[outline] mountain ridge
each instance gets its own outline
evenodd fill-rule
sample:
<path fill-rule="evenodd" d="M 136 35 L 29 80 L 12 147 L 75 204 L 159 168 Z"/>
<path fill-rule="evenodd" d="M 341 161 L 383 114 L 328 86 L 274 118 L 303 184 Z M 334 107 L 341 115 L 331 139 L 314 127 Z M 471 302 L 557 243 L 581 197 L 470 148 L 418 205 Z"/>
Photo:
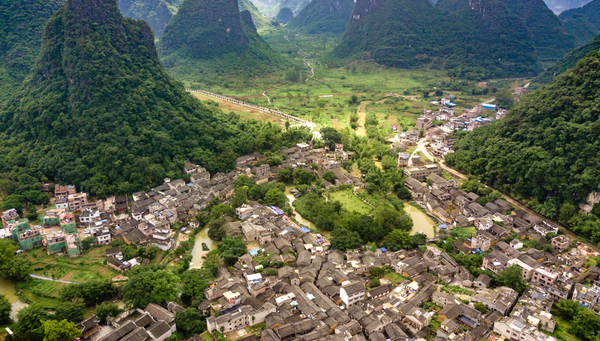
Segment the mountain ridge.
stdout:
<path fill-rule="evenodd" d="M 288 23 L 286 27 L 309 34 L 317 34 L 326 33 L 339 34 L 345 32 L 354 4 L 354 0 L 312 0 L 301 12 Z"/>

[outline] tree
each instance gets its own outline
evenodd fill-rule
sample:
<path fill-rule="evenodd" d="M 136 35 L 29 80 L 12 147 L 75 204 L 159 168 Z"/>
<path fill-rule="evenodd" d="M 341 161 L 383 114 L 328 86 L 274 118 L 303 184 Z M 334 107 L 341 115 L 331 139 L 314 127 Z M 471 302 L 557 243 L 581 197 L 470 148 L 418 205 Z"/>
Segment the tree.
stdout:
<path fill-rule="evenodd" d="M 427 236 L 425 234 L 421 233 L 417 233 L 411 236 L 412 242 L 414 246 L 423 246 L 425 245 L 427 240 Z"/>
<path fill-rule="evenodd" d="M 286 167 L 278 170 L 276 178 L 278 182 L 285 183 L 292 183 L 293 181 L 293 168 L 291 167 Z"/>
<path fill-rule="evenodd" d="M 268 190 L 265 196 L 264 202 L 268 205 L 272 205 L 280 207 L 284 206 L 287 202 L 287 198 L 284 193 L 277 189 L 273 188 Z"/>
<path fill-rule="evenodd" d="M 65 320 L 57 321 L 52 320 L 48 321 L 43 321 L 42 325 L 44 332 L 44 336 L 43 341 L 71 341 L 77 338 L 82 336 L 82 331 L 76 327 L 75 323 Z"/>
<path fill-rule="evenodd" d="M 84 318 L 85 307 L 81 300 L 76 300 L 66 303 L 62 303 L 55 311 L 55 320 L 67 320 L 76 323 L 81 322 Z"/>
<path fill-rule="evenodd" d="M 224 225 L 225 221 L 223 218 L 219 218 L 210 222 L 208 226 L 208 230 L 207 234 L 210 239 L 217 241 L 221 241 L 224 236 L 225 236 L 225 230 Z"/>
<path fill-rule="evenodd" d="M 327 127 L 320 130 L 321 135 L 323 139 L 323 141 L 325 145 L 329 146 L 330 150 L 335 148 L 335 144 L 338 144 L 342 142 L 342 134 L 338 131 L 336 129 L 329 127 Z"/>
<path fill-rule="evenodd" d="M 484 304 L 480 302 L 476 302 L 474 305 L 475 309 L 479 311 L 484 314 L 485 313 L 487 312 L 487 308 Z"/>
<path fill-rule="evenodd" d="M 119 315 L 122 311 L 116 304 L 112 303 L 103 302 L 98 306 L 96 306 L 96 314 L 101 323 L 102 323 L 106 322 L 106 318 L 110 316 L 115 317 Z"/>
<path fill-rule="evenodd" d="M 586 341 L 593 341 L 597 340 L 600 333 L 600 320 L 593 310 L 587 309 L 580 309 L 574 317 L 569 330 L 570 333 L 575 335 Z"/>
<path fill-rule="evenodd" d="M 172 271 L 159 267 L 136 267 L 129 271 L 129 279 L 122 289 L 123 300 L 130 308 L 144 308 L 150 303 L 155 303 L 159 304 L 177 300 L 178 295 L 180 290 L 179 286 L 180 280 Z"/>
<path fill-rule="evenodd" d="M 404 249 L 408 250 L 413 248 L 413 244 L 412 239 L 409 233 L 405 231 L 401 230 L 394 230 L 388 234 L 383 240 L 382 244 L 387 248 L 392 251 L 397 251 L 401 249 Z"/>
<path fill-rule="evenodd" d="M 19 246 L 10 239 L 0 239 L 0 265 L 5 264 L 13 259 L 16 251 L 17 251 L 18 247 Z"/>
<path fill-rule="evenodd" d="M 398 160 L 390 155 L 386 155 L 382 157 L 381 163 L 382 167 L 386 172 L 398 168 Z"/>
<path fill-rule="evenodd" d="M 93 236 L 89 236 L 89 237 L 84 238 L 81 243 L 82 243 L 82 247 L 84 251 L 86 251 L 93 247 L 95 245 L 96 241 L 96 240 Z"/>
<path fill-rule="evenodd" d="M 248 188 L 249 187 L 244 186 L 236 188 L 233 199 L 231 205 L 233 208 L 237 208 L 248 202 L 247 194 Z"/>
<path fill-rule="evenodd" d="M 581 308 L 582 309 L 578 302 L 571 300 L 566 299 L 562 299 L 554 306 L 559 316 L 568 321 L 572 320 Z"/>
<path fill-rule="evenodd" d="M 208 283 L 215 277 L 210 269 L 205 268 L 201 269 L 192 269 L 184 272 L 181 276 L 181 280 L 183 284 L 182 293 L 182 300 L 187 303 L 191 303 L 192 306 L 198 306 L 204 299 L 204 290 L 208 285 Z M 203 265 L 205 267 L 208 257 Z"/>
<path fill-rule="evenodd" d="M 294 185 L 299 185 L 303 184 L 310 185 L 311 183 L 314 179 L 314 174 L 300 167 L 293 171 Z"/>
<path fill-rule="evenodd" d="M 322 177 L 329 182 L 333 184 L 335 184 L 335 179 L 336 181 L 337 177 L 333 171 L 328 171 L 324 173 Z"/>
<path fill-rule="evenodd" d="M 49 320 L 49 315 L 43 308 L 35 304 L 28 307 L 22 309 L 18 311 L 17 316 L 17 322 L 15 330 L 18 334 L 23 336 L 28 334 L 32 336 L 31 340 L 39 340 L 43 334 L 43 330 L 41 328 L 41 321 Z M 35 335 L 41 336 L 38 338 L 32 337 Z"/>
<path fill-rule="evenodd" d="M 424 90 L 423 93 L 423 98 L 428 98 L 430 93 L 430 91 L 426 90 Z"/>
<path fill-rule="evenodd" d="M 10 320 L 10 315 L 12 307 L 10 303 L 6 298 L 5 295 L 0 294 L 0 325 L 8 323 Z"/>
<path fill-rule="evenodd" d="M 15 283 L 23 281 L 33 272 L 30 261 L 24 258 L 15 258 L 10 261 L 0 265 L 0 274 L 5 278 L 10 280 Z"/>
<path fill-rule="evenodd" d="M 225 236 L 222 241 L 222 242 L 218 244 L 218 249 L 224 261 L 227 265 L 234 265 L 240 257 L 248 252 L 246 245 L 241 237 Z"/>
<path fill-rule="evenodd" d="M 117 295 L 117 288 L 109 281 L 104 281 L 93 280 L 82 283 L 70 284 L 62 287 L 60 291 L 60 298 L 64 301 L 71 301 L 77 298 L 82 299 L 86 305 L 91 306 L 107 300 Z"/>
<path fill-rule="evenodd" d="M 336 228 L 331 234 L 331 248 L 339 250 L 345 252 L 349 249 L 355 249 L 359 247 L 362 243 L 359 233 L 343 228 Z"/>
<path fill-rule="evenodd" d="M 205 317 L 199 312 L 197 308 L 192 307 L 177 313 L 175 318 L 175 322 L 177 326 L 177 330 L 183 333 L 186 339 L 191 337 L 197 334 L 201 334 L 206 324 L 205 321 Z"/>
<path fill-rule="evenodd" d="M 369 271 L 372 277 L 380 277 L 385 272 L 382 268 L 378 267 L 372 267 Z"/>
<path fill-rule="evenodd" d="M 435 91 L 435 96 L 439 97 L 443 96 L 443 91 L 439 89 L 438 89 L 436 90 Z"/>
<path fill-rule="evenodd" d="M 380 282 L 379 278 L 373 278 L 371 281 L 371 286 L 372 288 L 380 286 Z"/>
<path fill-rule="evenodd" d="M 499 279 L 498 277 L 499 282 L 503 285 L 511 288 L 520 294 L 522 294 L 526 287 L 526 283 L 522 275 L 522 271 L 520 267 L 516 264 L 506 268 L 507 269 L 499 273 Z"/>

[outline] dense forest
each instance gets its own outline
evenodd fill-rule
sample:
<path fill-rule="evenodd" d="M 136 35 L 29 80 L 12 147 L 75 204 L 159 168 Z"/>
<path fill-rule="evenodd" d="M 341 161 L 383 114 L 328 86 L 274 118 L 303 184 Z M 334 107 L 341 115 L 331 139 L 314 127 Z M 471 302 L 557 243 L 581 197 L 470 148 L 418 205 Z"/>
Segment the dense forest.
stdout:
<path fill-rule="evenodd" d="M 269 73 L 288 63 L 277 53 L 259 36 L 248 11 L 239 12 L 237 0 L 220 0 L 216 1 L 186 0 L 182 5 L 167 27 L 159 43 L 158 48 L 161 60 L 169 73 L 183 80 L 190 81 L 200 81 L 226 75 L 235 74 L 239 76 L 251 77 L 256 75 Z"/>
<path fill-rule="evenodd" d="M 283 24 L 287 24 L 288 22 L 294 18 L 294 16 L 292 10 L 286 7 L 280 9 L 277 15 L 273 20 L 274 22 Z"/>
<path fill-rule="evenodd" d="M 38 55 L 42 40 L 42 34 L 45 23 L 62 4 L 62 0 L 25 0 L 21 1 L 7 0 L 0 0 L 0 108 L 2 103 L 19 90 L 23 81 L 33 66 Z"/>
<path fill-rule="evenodd" d="M 463 172 L 474 175 L 486 183 L 517 198 L 545 216 L 558 220 L 596 242 L 600 242 L 600 222 L 595 215 L 590 216 L 576 215 L 578 204 L 585 201 L 589 193 L 599 190 L 600 176 L 600 134 L 599 108 L 600 104 L 600 52 L 593 51 L 577 64 L 575 68 L 555 78 L 553 82 L 528 96 L 516 105 L 504 119 L 470 132 L 455 133 L 459 139 L 454 146 L 455 152 L 446 156 L 447 164 Z"/>
<path fill-rule="evenodd" d="M 181 0 L 174 0 L 170 1 L 160 0 L 119 0 L 119 7 L 123 16 L 135 19 L 140 19 L 146 21 L 154 32 L 156 37 L 160 37 L 161 34 L 181 3 Z"/>
<path fill-rule="evenodd" d="M 568 54 L 562 59 L 557 62 L 551 67 L 543 71 L 534 81 L 540 83 L 547 83 L 551 82 L 553 78 L 557 75 L 561 74 L 569 69 L 573 67 L 590 52 L 596 50 L 596 51 L 600 50 L 600 35 L 597 35 L 594 39 L 587 44 L 572 51 Z"/>
<path fill-rule="evenodd" d="M 595 0 L 586 4 L 582 7 L 569 10 L 562 13 L 559 16 L 562 21 L 564 26 L 568 33 L 576 37 L 578 44 L 583 45 L 587 43 L 595 36 L 600 33 L 600 0 Z"/>
<path fill-rule="evenodd" d="M 574 8 L 561 13 L 559 18 L 563 20 L 570 19 L 575 19 L 579 18 L 587 21 L 591 24 L 598 30 L 600 30 L 600 0 L 594 0 L 579 8 Z"/>
<path fill-rule="evenodd" d="M 405 0 L 396 1 L 388 0 L 377 2 L 357 0 L 349 24 L 343 39 L 330 56 L 343 59 L 370 58 L 383 65 L 406 68 L 413 68 L 428 64 L 448 68 L 452 76 L 476 79 L 495 77 L 534 76 L 540 69 L 532 37 L 523 20 L 513 13 L 497 0 L 480 0 L 472 2 L 472 6 L 462 0 L 454 0 L 440 1 L 434 8 L 428 0 L 409 1 Z"/>
<path fill-rule="evenodd" d="M 78 184 L 78 188 L 100 196 L 116 193 L 128 193 L 148 186 L 162 183 L 164 177 L 180 177 L 185 157 L 201 164 L 212 173 L 234 169 L 235 157 L 259 150 L 279 149 L 310 138 L 308 130 L 292 129 L 284 133 L 280 127 L 267 123 L 241 120 L 237 115 L 226 115 L 208 102 L 201 103 L 184 91 L 182 84 L 170 78 L 162 68 L 155 51 L 152 31 L 146 23 L 122 17 L 115 0 L 70 0 L 49 21 L 45 30 L 40 63 L 36 66 L 21 92 L 2 109 L 0 117 L 0 167 L 2 190 L 7 194 L 24 195 L 28 184 L 34 187 L 47 179 Z M 91 5 L 99 10 L 86 11 Z"/>
<path fill-rule="evenodd" d="M 338 34 L 345 32 L 354 4 L 354 0 L 313 0 L 295 17 L 291 20 L 287 26 L 292 30 L 310 34 L 323 34 L 327 33 Z"/>
<path fill-rule="evenodd" d="M 267 28 L 271 25 L 269 21 L 264 17 L 250 0 L 238 0 L 238 7 L 240 11 L 248 11 L 251 15 L 254 26 L 258 29 L 262 29 Z"/>

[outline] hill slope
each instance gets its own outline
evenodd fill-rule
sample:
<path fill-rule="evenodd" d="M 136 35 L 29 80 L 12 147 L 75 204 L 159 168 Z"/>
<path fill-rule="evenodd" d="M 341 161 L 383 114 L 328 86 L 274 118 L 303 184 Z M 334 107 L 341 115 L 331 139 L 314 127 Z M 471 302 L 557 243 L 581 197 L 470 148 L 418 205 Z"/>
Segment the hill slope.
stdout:
<path fill-rule="evenodd" d="M 62 4 L 62 0 L 30 0 L 26 1 L 0 0 L 0 104 L 19 90 L 24 79 L 35 62 L 41 46 L 43 29 L 46 22 Z"/>
<path fill-rule="evenodd" d="M 166 2 L 163 0 L 119 0 L 119 7 L 123 16 L 135 19 L 139 19 L 147 22 L 153 31 L 156 37 L 160 37 L 160 36 L 173 15 L 173 13 Z"/>
<path fill-rule="evenodd" d="M 368 57 L 384 65 L 399 67 L 418 67 L 435 61 L 453 70 L 454 75 L 463 77 L 480 78 L 501 76 L 534 75 L 539 71 L 531 36 L 521 19 L 516 16 L 501 3 L 495 0 L 479 0 L 471 1 L 471 5 L 463 0 L 440 1 L 436 4 L 447 11 L 435 7 L 427 0 L 385 0 L 379 1 L 357 0 L 342 42 L 334 50 L 331 56 L 345 59 L 362 58 Z"/>
<path fill-rule="evenodd" d="M 538 83 L 550 83 L 555 76 L 561 74 L 566 71 L 576 66 L 579 60 L 583 59 L 586 55 L 592 51 L 600 51 L 600 34 L 587 44 L 574 50 L 568 54 L 562 59 L 560 60 L 551 67 L 547 69 L 538 76 L 534 81 Z"/>
<path fill-rule="evenodd" d="M 173 177 L 180 176 L 184 159 L 188 157 L 202 164 L 212 172 L 234 168 L 236 154 L 249 152 L 256 146 L 251 134 L 252 124 L 243 132 L 234 129 L 236 118 L 224 116 L 218 109 L 200 102 L 184 91 L 182 84 L 169 77 L 162 67 L 156 53 L 152 31 L 146 23 L 122 17 L 115 0 L 68 0 L 65 6 L 50 19 L 45 29 L 40 62 L 35 67 L 19 95 L 7 103 L 0 113 L 0 173 L 22 183 L 22 174 L 35 181 L 31 176 L 76 184 L 83 190 L 102 196 L 112 193 L 130 193 L 152 183 L 160 184 L 166 176 Z"/>
<path fill-rule="evenodd" d="M 292 19 L 287 26 L 291 29 L 310 34 L 315 34 L 328 33 L 339 34 L 345 32 L 354 4 L 354 0 L 312 0 L 300 13 L 300 14 Z"/>
<path fill-rule="evenodd" d="M 564 202 L 575 204 L 585 199 L 590 192 L 597 189 L 600 179 L 600 135 L 596 133 L 600 128 L 600 89 L 597 84 L 600 77 L 600 52 L 592 52 L 573 69 L 555 78 L 551 84 L 538 90 L 525 98 L 514 107 L 504 119 L 469 132 L 456 133 L 461 137 L 454 146 L 455 152 L 446 156 L 446 163 L 460 171 L 481 177 L 482 181 L 510 194 L 518 199 L 524 199 L 537 211 L 552 218 L 557 218 Z"/>
<path fill-rule="evenodd" d="M 168 25 L 158 46 L 159 54 L 166 69 L 172 74 L 183 80 L 194 81 L 201 81 L 227 75 L 233 75 L 250 77 L 254 75 L 272 72 L 287 62 L 270 48 L 258 34 L 251 20 L 243 20 L 244 16 L 251 17 L 248 11 L 238 12 L 237 0 L 217 0 L 213 1 L 195 0 L 185 0 L 178 12 Z"/>
<path fill-rule="evenodd" d="M 238 7 L 240 11 L 247 10 L 251 15 L 254 26 L 258 29 L 262 29 L 267 28 L 271 25 L 269 21 L 263 16 L 253 3 L 249 0 L 238 0 Z"/>
<path fill-rule="evenodd" d="M 538 57 L 541 62 L 554 62 L 575 48 L 575 38 L 565 32 L 558 17 L 552 12 L 542 0 L 530 0 L 526 1 L 520 0 L 502 0 L 503 3 L 515 14 L 523 20 L 533 38 L 533 42 L 537 52 Z"/>
<path fill-rule="evenodd" d="M 286 24 L 291 20 L 295 17 L 294 16 L 292 10 L 288 8 L 285 7 L 280 9 L 278 14 L 277 15 L 274 19 L 275 22 L 283 24 Z"/>
<path fill-rule="evenodd" d="M 559 18 L 563 20 L 570 19 L 580 18 L 585 19 L 590 23 L 597 29 L 600 30 L 600 0 L 594 0 L 579 8 L 574 8 L 566 11 L 560 14 Z"/>

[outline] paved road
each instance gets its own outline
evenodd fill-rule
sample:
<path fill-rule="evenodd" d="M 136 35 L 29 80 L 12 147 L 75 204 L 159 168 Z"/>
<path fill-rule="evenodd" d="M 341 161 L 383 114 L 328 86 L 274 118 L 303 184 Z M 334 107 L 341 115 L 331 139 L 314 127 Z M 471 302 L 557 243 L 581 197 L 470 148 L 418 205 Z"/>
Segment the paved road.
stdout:
<path fill-rule="evenodd" d="M 50 277 L 43 276 L 34 274 L 29 275 L 33 278 L 39 279 L 42 280 L 46 280 L 58 282 L 70 284 L 78 284 L 79 282 L 63 280 L 58 279 L 54 279 Z"/>
<path fill-rule="evenodd" d="M 555 224 L 559 226 L 563 226 L 557 222 L 550 219 L 527 207 L 515 199 L 503 193 L 504 198 L 512 205 L 518 209 L 526 212 L 541 219 L 550 221 Z M 441 168 L 447 171 L 454 176 L 462 179 L 466 179 L 468 178 L 465 174 L 461 173 L 454 169 L 446 165 L 443 160 L 438 160 Z M 417 149 L 426 156 L 431 158 L 433 160 L 433 156 L 428 152 L 425 146 L 425 139 L 422 139 L 419 143 Z M 564 233 L 570 237 L 574 239 L 580 238 L 577 234 L 571 231 L 564 227 Z M 598 252 L 597 246 L 590 242 L 585 241 L 584 244 L 596 252 Z M 490 186 L 488 186 L 496 190 L 498 190 Z"/>

